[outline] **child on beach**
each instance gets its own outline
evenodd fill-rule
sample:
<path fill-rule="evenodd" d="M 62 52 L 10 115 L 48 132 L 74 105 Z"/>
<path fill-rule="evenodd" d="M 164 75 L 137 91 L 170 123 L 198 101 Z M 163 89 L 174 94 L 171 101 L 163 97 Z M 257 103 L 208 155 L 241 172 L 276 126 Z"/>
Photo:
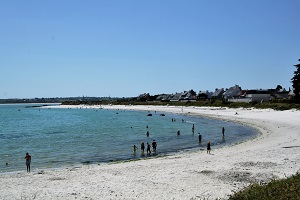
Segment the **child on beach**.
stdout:
<path fill-rule="evenodd" d="M 207 147 L 207 154 L 210 154 L 211 148 L 210 140 L 209 142 L 208 140 Z"/>

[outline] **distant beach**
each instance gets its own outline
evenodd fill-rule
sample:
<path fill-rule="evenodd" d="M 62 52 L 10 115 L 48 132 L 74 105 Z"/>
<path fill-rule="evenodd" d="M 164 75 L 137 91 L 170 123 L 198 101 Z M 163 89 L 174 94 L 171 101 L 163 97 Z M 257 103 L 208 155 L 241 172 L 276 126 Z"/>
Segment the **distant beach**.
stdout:
<path fill-rule="evenodd" d="M 237 144 L 216 149 L 212 148 L 210 155 L 203 151 L 181 152 L 170 156 L 126 162 L 122 162 L 109 164 L 91 165 L 33 172 L 28 174 L 24 172 L 4 174 L 0 174 L 1 185 L 0 194 L 0 199 L 131 199 L 214 199 L 218 198 L 225 199 L 235 191 L 239 190 L 253 182 L 266 182 L 272 179 L 283 178 L 299 172 L 300 134 L 300 111 L 293 110 L 281 111 L 276 111 L 269 109 L 260 110 L 256 109 L 238 109 L 198 107 L 150 106 L 109 106 L 101 106 L 105 109 L 139 110 L 164 112 L 199 116 L 240 123 L 256 128 L 262 134 L 254 139 Z"/>

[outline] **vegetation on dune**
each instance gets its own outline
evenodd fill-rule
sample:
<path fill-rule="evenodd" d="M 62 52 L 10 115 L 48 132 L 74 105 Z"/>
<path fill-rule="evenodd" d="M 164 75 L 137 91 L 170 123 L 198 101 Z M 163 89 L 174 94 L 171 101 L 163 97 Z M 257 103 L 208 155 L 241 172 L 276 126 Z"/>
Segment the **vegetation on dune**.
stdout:
<path fill-rule="evenodd" d="M 205 106 L 218 107 L 241 108 L 249 108 L 266 109 L 270 108 L 276 110 L 283 110 L 296 109 L 300 110 L 300 104 L 287 100 L 276 100 L 268 102 L 258 103 L 244 103 L 228 102 L 220 100 L 206 100 L 191 102 L 192 101 L 184 102 L 160 102 L 150 101 L 146 102 L 130 101 L 114 101 L 104 100 L 102 101 L 69 101 L 63 102 L 63 105 L 78 105 L 82 104 L 89 105 L 110 105 L 108 104 L 115 105 L 148 105 L 167 106 L 165 105 L 174 106 L 194 106 L 201 107 Z"/>
<path fill-rule="evenodd" d="M 298 200 L 300 199 L 300 175 L 298 172 L 297 174 L 285 179 L 279 180 L 274 180 L 267 184 L 256 184 L 258 183 L 253 184 L 229 197 L 230 200 L 253 200 L 251 199 L 260 200 L 273 200 L 271 199 L 277 200 L 281 199 Z"/>

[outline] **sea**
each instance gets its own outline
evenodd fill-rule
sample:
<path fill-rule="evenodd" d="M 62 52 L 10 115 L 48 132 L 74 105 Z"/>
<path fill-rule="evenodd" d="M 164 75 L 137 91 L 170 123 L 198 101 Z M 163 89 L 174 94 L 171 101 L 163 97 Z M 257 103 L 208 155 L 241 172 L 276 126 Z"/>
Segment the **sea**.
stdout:
<path fill-rule="evenodd" d="M 41 171 L 46 169 L 50 169 L 79 166 L 77 165 L 101 164 L 169 155 L 177 152 L 190 151 L 205 151 L 207 140 L 210 140 L 212 149 L 230 145 L 254 138 L 258 134 L 257 130 L 250 127 L 235 123 L 192 116 L 188 116 L 169 113 L 141 111 L 102 109 L 101 107 L 92 109 L 83 107 L 75 109 L 59 108 L 58 104 L 51 105 L 31 104 L 2 104 L 0 107 L 0 173 L 19 172 L 26 172 L 25 160 L 24 158 L 27 151 L 32 157 L 31 171 Z M 155 154 L 152 150 L 151 154 L 142 154 L 140 147 L 141 142 L 147 143 L 151 144 L 154 139 L 157 143 L 157 149 Z M 198 135 L 199 131 L 202 136 L 202 140 L 199 144 Z M 222 136 L 222 127 L 225 127 L 225 137 Z M 133 144 L 139 148 L 134 154 Z M 176 134 L 180 129 L 180 135 Z M 194 125 L 194 132 L 191 130 Z M 146 135 L 148 130 L 149 136 Z"/>

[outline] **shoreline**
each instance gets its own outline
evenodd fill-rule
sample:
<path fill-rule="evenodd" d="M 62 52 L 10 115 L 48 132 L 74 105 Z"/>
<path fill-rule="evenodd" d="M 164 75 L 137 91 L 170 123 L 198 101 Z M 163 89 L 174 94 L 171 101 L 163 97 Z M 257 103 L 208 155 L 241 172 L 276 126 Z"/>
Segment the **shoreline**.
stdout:
<path fill-rule="evenodd" d="M 150 142 L 154 139 L 159 139 L 159 151 L 156 153 L 142 155 L 139 150 L 135 155 L 131 150 L 131 146 L 118 152 L 121 155 L 112 154 L 109 156 L 105 153 L 101 156 L 103 152 L 85 151 L 87 155 L 77 159 L 75 158 L 67 160 L 63 157 L 54 157 L 57 155 L 50 156 L 46 154 L 44 155 L 51 159 L 43 160 L 43 156 L 33 153 L 40 150 L 46 152 L 42 149 L 32 149 L 30 150 L 34 157 L 35 162 L 32 163 L 32 171 L 36 171 L 49 170 L 70 167 L 81 165 L 89 165 L 103 163 L 120 162 L 126 160 L 136 160 L 151 157 L 155 157 L 163 155 L 172 155 L 176 153 L 188 151 L 206 150 L 206 143 L 209 138 L 214 149 L 235 144 L 247 140 L 257 137 L 257 131 L 252 128 L 245 127 L 246 131 L 234 131 L 234 135 L 240 132 L 243 136 L 234 137 L 230 135 L 222 140 L 222 135 L 218 133 L 218 128 L 212 132 L 205 130 L 208 122 L 211 127 L 217 127 L 227 126 L 229 132 L 235 126 L 241 127 L 241 125 L 233 125 L 234 123 L 219 120 L 201 122 L 201 119 L 210 120 L 214 120 L 204 118 L 190 114 L 175 114 L 163 112 L 158 112 L 154 114 L 154 110 L 149 112 L 156 116 L 163 114 L 168 116 L 166 117 L 154 119 L 149 117 L 152 135 L 150 137 Z M 83 106 L 76 106 L 70 109 L 64 107 L 70 107 L 68 106 L 60 106 L 54 105 L 51 107 L 45 105 L 27 104 L 23 104 L 21 108 L 22 110 L 32 112 L 45 110 L 45 112 L 56 112 L 87 113 L 97 113 L 99 110 L 99 117 L 103 116 L 102 112 L 116 113 L 131 112 L 137 113 L 143 116 L 148 114 L 148 111 L 144 111 L 122 110 L 109 107 L 111 109 L 94 109 L 98 106 L 92 106 L 87 109 Z M 172 127 L 162 130 L 156 124 L 156 131 L 151 121 L 161 120 L 166 122 L 160 123 L 162 127 L 171 121 L 171 117 L 176 118 L 179 123 L 175 125 L 175 132 L 177 128 L 182 130 L 183 140 L 185 140 L 187 136 L 189 140 L 182 145 L 178 143 L 178 136 L 173 141 L 169 142 L 169 147 L 165 146 L 164 142 L 168 143 L 168 141 L 173 140 L 172 134 L 168 135 L 168 140 L 164 141 L 158 138 L 160 133 L 167 131 Z M 22 158 L 16 167 L 12 165 L 13 161 L 7 163 L 11 164 L 6 166 L 0 166 L 1 170 L 0 173 L 13 172 L 22 172 L 24 168 Z M 146 122 L 145 125 L 137 124 L 135 122 L 127 121 L 136 130 L 140 127 L 141 131 L 147 124 L 148 117 L 141 122 Z M 189 124 L 193 123 L 197 123 L 195 134 L 189 134 Z M 70 151 L 66 152 L 63 148 L 57 149 L 60 152 L 64 152 L 66 157 L 67 158 L 77 153 L 75 149 L 70 155 Z M 197 131 L 202 131 L 203 139 L 201 143 L 198 143 Z M 124 144 L 129 144 L 134 143 L 139 145 L 138 141 L 126 142 L 120 142 Z M 140 139 L 140 141 L 149 139 L 145 137 Z M 180 123 L 183 118 L 186 123 Z M 95 125 L 98 127 L 97 123 L 93 123 L 90 125 Z M 50 146 L 50 151 L 55 152 Z M 12 157 L 16 155 L 8 155 L 8 157 Z M 34 143 L 39 144 L 39 140 Z M 88 157 L 85 156 L 93 155 L 94 156 Z M 57 133 L 58 129 L 53 132 Z M 96 160 L 92 158 L 96 156 Z M 43 115 L 39 118 L 44 118 Z M 97 141 L 96 143 L 92 145 L 97 145 Z M 54 131 L 48 131 L 51 133 Z M 11 140 L 7 142 L 13 142 Z"/>
<path fill-rule="evenodd" d="M 99 199 L 191 199 L 214 199 L 218 198 L 225 199 L 235 191 L 239 190 L 253 182 L 267 182 L 272 179 L 283 178 L 294 174 L 299 171 L 300 167 L 298 166 L 300 149 L 299 143 L 300 125 L 297 121 L 300 116 L 300 111 L 291 110 L 285 111 L 276 111 L 269 109 L 262 110 L 254 109 L 237 109 L 202 107 L 146 106 L 102 106 L 103 109 L 142 110 L 147 110 L 192 115 L 243 124 L 257 129 L 262 133 L 253 139 L 236 144 L 215 149 L 213 148 L 210 156 L 204 151 L 186 151 L 152 159 L 142 159 L 103 164 L 96 164 L 77 166 L 60 169 L 46 170 L 42 172 L 22 173 L 0 174 L 0 178 L 3 186 L 0 190 L 0 199 L 38 198 L 47 199 L 84 199 L 88 198 Z M 91 108 L 99 108 L 98 105 Z M 67 106 L 73 108 L 77 106 Z"/>

